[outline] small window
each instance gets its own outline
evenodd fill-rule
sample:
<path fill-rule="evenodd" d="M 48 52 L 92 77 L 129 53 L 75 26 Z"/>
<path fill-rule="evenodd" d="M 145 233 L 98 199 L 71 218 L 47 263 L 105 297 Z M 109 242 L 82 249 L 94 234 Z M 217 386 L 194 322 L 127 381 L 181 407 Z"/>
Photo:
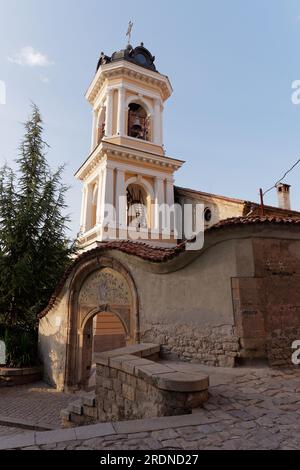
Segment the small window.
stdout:
<path fill-rule="evenodd" d="M 211 209 L 207 208 L 205 208 L 204 213 L 204 218 L 205 222 L 210 222 L 212 217 L 212 213 Z"/>

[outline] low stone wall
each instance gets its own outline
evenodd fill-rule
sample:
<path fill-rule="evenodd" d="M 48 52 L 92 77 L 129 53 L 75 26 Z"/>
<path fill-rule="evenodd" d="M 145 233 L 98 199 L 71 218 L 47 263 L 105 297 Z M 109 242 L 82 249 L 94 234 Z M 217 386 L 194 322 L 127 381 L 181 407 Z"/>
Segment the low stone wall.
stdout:
<path fill-rule="evenodd" d="M 236 358 L 239 356 L 239 338 L 235 332 L 235 328 L 231 325 L 225 325 L 212 327 L 200 328 L 196 325 L 186 325 L 178 323 L 170 324 L 151 324 L 147 323 L 144 328 L 144 332 L 142 332 L 142 340 L 146 342 L 158 341 L 162 346 L 162 352 L 165 357 L 172 356 L 177 357 L 182 361 L 197 362 L 211 366 L 230 367 L 235 367 Z"/>
<path fill-rule="evenodd" d="M 274 330 L 268 335 L 267 340 L 267 352 L 269 364 L 273 367 L 295 367 L 292 361 L 292 355 L 295 350 L 292 347 L 293 342 L 300 339 L 300 327 L 286 327 L 283 325 L 280 329 Z"/>
<path fill-rule="evenodd" d="M 68 409 L 62 412 L 63 425 L 68 426 L 72 424 L 84 424 L 98 421 L 103 422 L 187 414 L 191 413 L 192 409 L 200 407 L 208 398 L 208 390 L 209 380 L 207 376 L 200 374 L 189 374 L 178 372 L 171 368 L 158 362 L 152 362 L 159 357 L 160 346 L 153 344 L 140 344 L 96 355 L 96 390 L 94 399 L 91 395 L 74 404 L 69 405 Z"/>
<path fill-rule="evenodd" d="M 12 368 L 0 367 L 0 386 L 9 386 L 20 385 L 24 384 L 31 383 L 41 380 L 42 376 L 42 369 L 39 367 Z"/>

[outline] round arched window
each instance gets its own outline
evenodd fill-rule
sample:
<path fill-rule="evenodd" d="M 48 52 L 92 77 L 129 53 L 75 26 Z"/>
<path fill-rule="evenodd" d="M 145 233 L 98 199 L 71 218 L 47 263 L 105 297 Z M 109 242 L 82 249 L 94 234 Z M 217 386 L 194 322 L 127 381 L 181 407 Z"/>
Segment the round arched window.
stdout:
<path fill-rule="evenodd" d="M 205 208 L 204 213 L 204 218 L 205 222 L 210 222 L 212 217 L 212 212 L 210 208 Z"/>

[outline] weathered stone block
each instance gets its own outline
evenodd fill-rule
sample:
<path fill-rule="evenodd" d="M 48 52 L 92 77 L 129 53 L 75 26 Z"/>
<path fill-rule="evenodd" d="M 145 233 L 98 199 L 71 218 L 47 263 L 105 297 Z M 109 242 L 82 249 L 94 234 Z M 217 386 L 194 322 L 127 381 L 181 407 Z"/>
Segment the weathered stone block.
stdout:
<path fill-rule="evenodd" d="M 116 394 L 120 394 L 122 390 L 122 385 L 121 381 L 117 378 L 115 380 L 114 378 L 112 384 L 113 390 L 114 390 Z"/>
<path fill-rule="evenodd" d="M 112 379 L 107 378 L 103 378 L 102 383 L 103 388 L 106 389 L 111 389 L 113 388 L 113 384 Z"/>
<path fill-rule="evenodd" d="M 137 366 L 135 369 L 135 375 L 139 378 L 149 381 L 150 380 L 151 382 L 151 377 L 155 376 L 159 374 L 167 374 L 173 371 L 169 368 L 161 364 L 155 363 L 153 363 L 150 361 L 147 362 L 149 363 L 141 366 Z"/>
<path fill-rule="evenodd" d="M 230 357 L 223 355 L 225 356 L 219 356 L 218 359 L 218 365 L 221 367 L 234 367 L 235 363 L 234 357 Z"/>
<path fill-rule="evenodd" d="M 95 406 L 95 397 L 94 392 L 93 394 L 84 396 L 82 399 L 83 405 L 91 406 L 91 407 Z"/>
<path fill-rule="evenodd" d="M 105 400 L 103 404 L 103 410 L 107 413 L 111 413 L 111 402 L 110 402 L 107 400 Z"/>
<path fill-rule="evenodd" d="M 175 391 L 182 392 L 190 392 L 194 391 L 197 392 L 203 390 L 207 390 L 209 385 L 209 381 L 208 376 L 197 374 L 190 375 L 178 372 L 172 372 L 165 374 L 160 374 L 155 377 L 155 382 L 157 387 L 163 390 Z"/>
<path fill-rule="evenodd" d="M 109 377 L 112 378 L 116 378 L 117 376 L 117 370 L 116 370 L 112 368 L 109 370 Z"/>
<path fill-rule="evenodd" d="M 124 397 L 128 400 L 133 401 L 135 400 L 135 388 L 127 384 L 123 384 L 122 389 L 122 393 Z"/>
<path fill-rule="evenodd" d="M 84 405 L 83 408 L 83 413 L 84 415 L 92 418 L 96 420 L 98 416 L 98 411 L 96 407 L 93 407 Z"/>

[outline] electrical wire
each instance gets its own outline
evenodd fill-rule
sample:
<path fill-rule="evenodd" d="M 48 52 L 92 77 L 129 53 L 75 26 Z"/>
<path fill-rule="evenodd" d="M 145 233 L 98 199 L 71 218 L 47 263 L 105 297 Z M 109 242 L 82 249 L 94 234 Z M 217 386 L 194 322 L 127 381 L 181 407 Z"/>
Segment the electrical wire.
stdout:
<path fill-rule="evenodd" d="M 274 185 L 263 193 L 263 197 L 264 196 L 278 185 L 287 175 L 288 174 L 299 164 L 300 160 L 299 158 L 296 163 L 287 171 L 286 172 Z"/>

